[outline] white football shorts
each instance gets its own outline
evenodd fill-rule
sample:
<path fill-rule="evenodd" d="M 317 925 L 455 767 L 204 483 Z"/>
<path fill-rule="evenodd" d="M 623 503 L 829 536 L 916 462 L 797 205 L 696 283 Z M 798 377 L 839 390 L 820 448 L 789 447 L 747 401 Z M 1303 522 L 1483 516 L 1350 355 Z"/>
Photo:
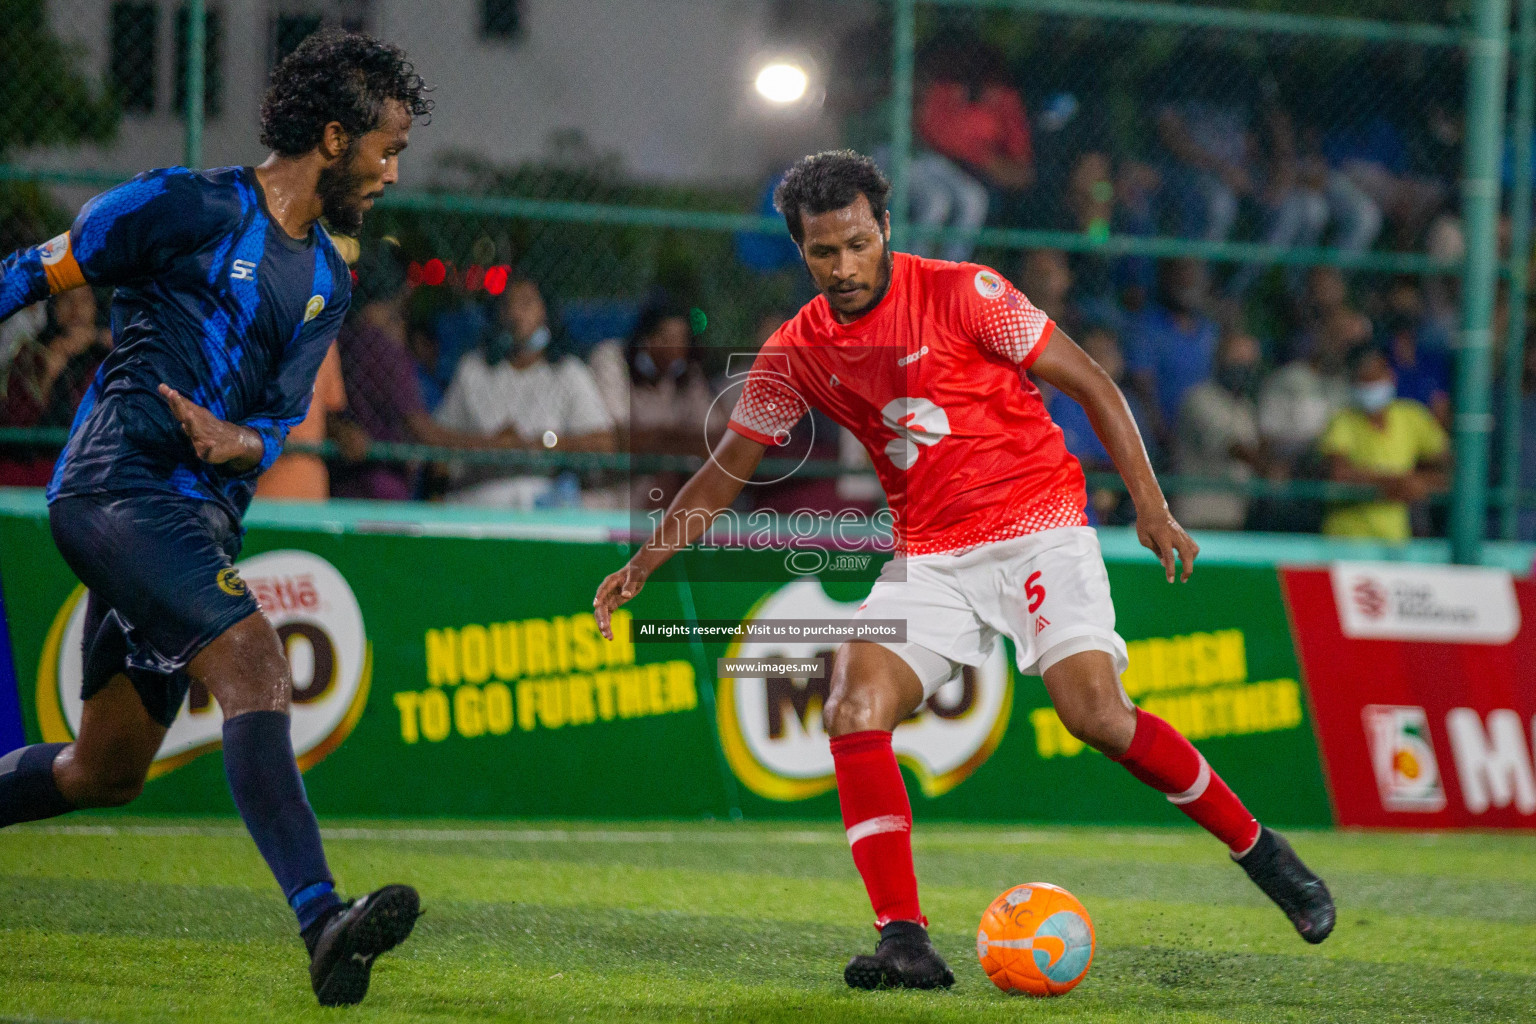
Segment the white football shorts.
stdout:
<path fill-rule="evenodd" d="M 1004 635 L 1013 641 L 1019 672 L 1036 676 L 1068 656 L 1094 649 L 1110 653 L 1120 674 L 1129 664 L 1125 643 L 1115 630 L 1115 612 L 1097 534 L 1091 527 L 1075 526 L 1047 530 L 977 547 L 958 554 L 935 554 L 893 559 L 883 570 L 855 618 L 905 620 L 906 643 L 883 643 L 914 667 L 928 697 L 965 665 L 981 666 Z"/>

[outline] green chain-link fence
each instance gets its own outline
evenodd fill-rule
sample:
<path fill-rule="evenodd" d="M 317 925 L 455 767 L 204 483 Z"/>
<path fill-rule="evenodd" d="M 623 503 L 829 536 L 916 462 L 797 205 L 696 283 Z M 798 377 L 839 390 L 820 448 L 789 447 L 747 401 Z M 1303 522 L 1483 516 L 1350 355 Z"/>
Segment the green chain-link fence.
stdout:
<path fill-rule="evenodd" d="M 810 295 L 794 250 L 763 197 L 794 152 L 845 144 L 875 155 L 894 182 L 893 231 L 900 248 L 988 263 L 1012 278 L 1061 322 L 1128 364 L 1124 384 L 1143 404 L 1172 491 L 1221 491 L 1251 497 L 1261 525 L 1301 524 L 1288 510 L 1343 493 L 1308 458 L 1304 424 L 1264 425 L 1263 390 L 1253 392 L 1259 425 L 1279 438 L 1258 470 L 1215 471 L 1178 453 L 1184 435 L 1173 377 L 1206 378 L 1212 369 L 1148 354 L 1147 324 L 1172 310 L 1212 338 L 1252 334 L 1269 369 L 1306 363 L 1336 384 L 1349 345 L 1376 342 L 1456 435 L 1454 499 L 1430 509 L 1421 527 L 1453 532 L 1459 557 L 1474 558 L 1492 506 L 1505 537 L 1521 529 L 1519 421 L 1530 222 L 1531 0 L 1471 0 L 1454 21 L 1421 23 L 1108 0 L 885 0 L 862 5 L 763 3 L 751 54 L 737 38 L 718 42 L 743 51 L 740 80 L 720 79 L 753 111 L 752 74 L 773 53 L 807 72 L 806 93 L 761 116 L 767 144 L 755 173 L 646 174 L 592 143 L 590 125 L 570 124 L 532 160 L 465 145 L 405 165 L 405 180 L 367 219 L 363 253 L 389 242 L 414 286 L 405 317 L 426 387 L 449 385 L 454 358 L 485 333 L 509 278 L 529 277 L 548 301 L 559 345 L 577 354 L 630 331 L 640 311 L 660 295 L 686 312 L 710 373 L 724 369 L 723 352 L 748 349 Z M 11 249 L 57 232 L 85 196 L 147 165 L 256 158 L 254 92 L 237 87 L 324 23 L 388 32 L 385 4 L 276 5 L 262 18 L 215 3 L 0 0 L 0 63 L 13 87 L 0 121 L 0 243 Z M 548 4 L 473 3 L 480 33 L 537 34 Z M 23 401 L 6 407 L 10 455 L 49 438 L 47 415 L 21 416 Z M 0 337 L 14 379 L 19 345 L 49 326 L 37 316 Z M 708 123 L 667 134 L 701 153 L 719 148 Z M 594 47 L 569 81 L 620 74 Z M 235 154 L 210 131 L 248 125 L 249 142 Z M 480 89 L 508 104 L 538 101 L 505 92 L 488 68 Z M 846 472 L 826 451 L 803 474 Z M 1270 420 L 1317 413 L 1272 401 Z M 668 95 L 653 96 L 658 125 L 668 121 Z M 429 454 L 416 448 L 375 451 L 395 459 Z M 670 60 L 703 62 L 680 48 Z"/>

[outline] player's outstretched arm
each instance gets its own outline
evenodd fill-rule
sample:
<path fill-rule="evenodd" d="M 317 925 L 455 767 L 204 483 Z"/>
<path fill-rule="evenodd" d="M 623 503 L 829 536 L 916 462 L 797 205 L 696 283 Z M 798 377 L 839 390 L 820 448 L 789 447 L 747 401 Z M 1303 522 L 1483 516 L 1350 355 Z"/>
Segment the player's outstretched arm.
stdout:
<path fill-rule="evenodd" d="M 766 449 L 764 445 L 728 429 L 707 461 L 686 483 L 672 502 L 650 540 L 640 548 L 624 567 L 606 577 L 596 592 L 593 603 L 595 619 L 605 638 L 612 640 L 611 617 L 613 610 L 636 596 L 650 575 L 675 552 L 689 545 L 708 528 L 715 516 L 731 505 L 762 459 Z"/>
<path fill-rule="evenodd" d="M 219 465 L 238 473 L 245 472 L 261 464 L 266 449 L 261 434 L 251 428 L 223 420 L 162 383 L 159 390 L 201 460 L 210 464 Z"/>
<path fill-rule="evenodd" d="M 1081 405 L 1127 486 L 1137 509 L 1137 531 L 1140 542 L 1160 558 L 1169 583 L 1175 579 L 1175 556 L 1182 565 L 1181 580 L 1190 578 L 1199 547 L 1172 515 L 1149 460 L 1139 432 L 1123 394 L 1110 376 L 1057 326 L 1046 347 L 1029 369 Z"/>

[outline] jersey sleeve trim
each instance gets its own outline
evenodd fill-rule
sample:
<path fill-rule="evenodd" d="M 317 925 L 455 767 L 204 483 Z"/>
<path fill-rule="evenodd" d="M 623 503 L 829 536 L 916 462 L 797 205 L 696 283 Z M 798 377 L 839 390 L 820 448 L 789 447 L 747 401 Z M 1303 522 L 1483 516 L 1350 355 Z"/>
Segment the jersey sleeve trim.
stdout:
<path fill-rule="evenodd" d="M 1021 372 L 1029 369 L 1044 351 L 1056 332 L 1056 325 L 1054 320 L 1047 320 L 1039 339 L 1022 361 L 1017 364 Z"/>
<path fill-rule="evenodd" d="M 777 444 L 776 439 L 751 428 L 734 419 L 729 420 L 727 426 L 736 433 L 748 439 L 767 446 L 773 446 Z"/>

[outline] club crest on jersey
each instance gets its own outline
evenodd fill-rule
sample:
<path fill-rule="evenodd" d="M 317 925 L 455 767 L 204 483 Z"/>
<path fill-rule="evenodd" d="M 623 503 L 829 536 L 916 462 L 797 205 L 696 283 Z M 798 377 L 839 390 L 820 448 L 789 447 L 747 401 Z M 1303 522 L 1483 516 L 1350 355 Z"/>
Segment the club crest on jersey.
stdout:
<path fill-rule="evenodd" d="M 981 270 L 975 275 L 974 282 L 978 294 L 985 299 L 994 299 L 999 297 L 1004 293 L 1005 287 L 1004 281 L 995 273 L 989 270 Z"/>
<path fill-rule="evenodd" d="M 231 596 L 243 596 L 248 592 L 248 588 L 236 569 L 232 567 L 227 567 L 217 572 L 216 583 L 220 590 Z"/>
<path fill-rule="evenodd" d="M 69 233 L 65 232 L 42 244 L 38 248 L 42 264 L 46 266 L 53 266 L 62 261 L 69 251 Z"/>
<path fill-rule="evenodd" d="M 315 294 L 308 301 L 305 308 L 304 322 L 307 323 L 312 320 L 322 312 L 327 304 L 323 295 Z"/>

